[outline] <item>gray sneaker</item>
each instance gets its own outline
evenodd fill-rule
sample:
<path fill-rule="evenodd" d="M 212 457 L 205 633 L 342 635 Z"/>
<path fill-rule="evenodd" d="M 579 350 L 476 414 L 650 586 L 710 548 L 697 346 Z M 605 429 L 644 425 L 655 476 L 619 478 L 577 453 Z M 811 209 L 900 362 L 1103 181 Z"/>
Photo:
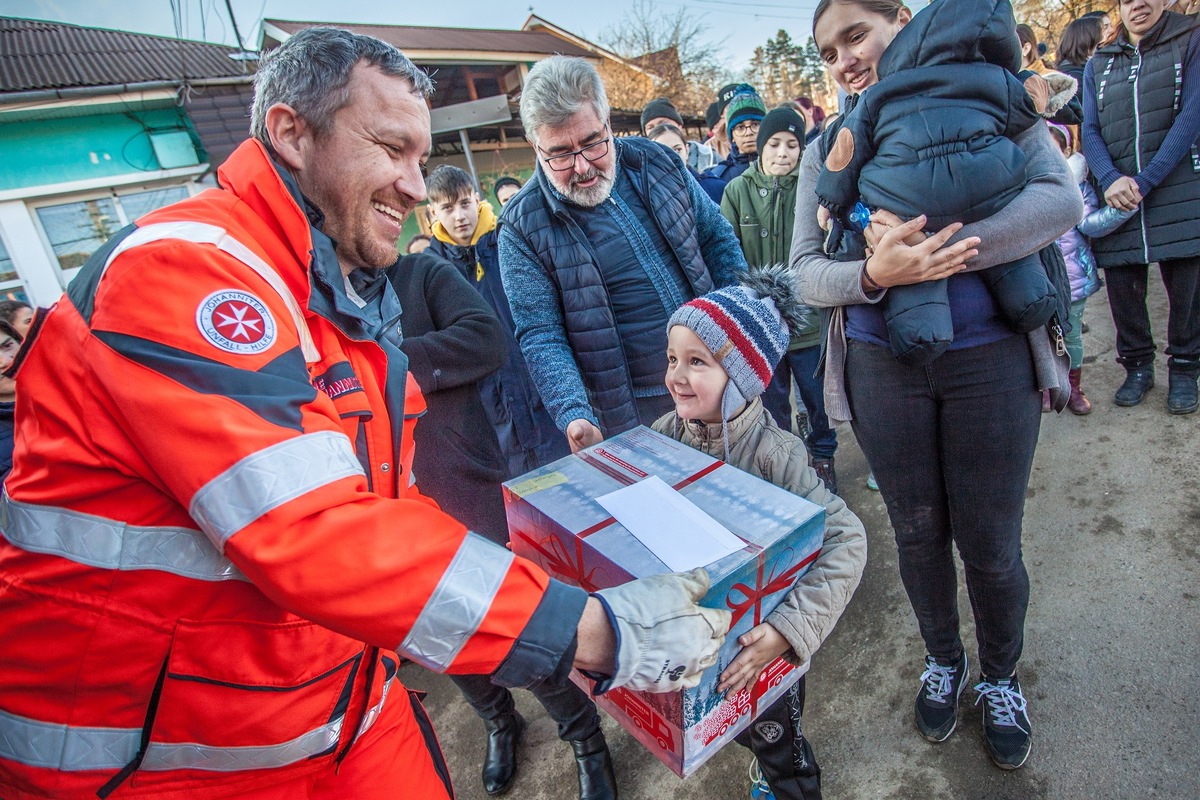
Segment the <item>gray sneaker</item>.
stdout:
<path fill-rule="evenodd" d="M 918 729 L 929 742 L 938 743 L 945 741 L 953 732 L 957 723 L 959 698 L 965 687 L 968 670 L 965 651 L 956 662 L 946 663 L 928 654 L 926 658 L 925 669 L 921 677 L 922 686 L 915 703 L 915 718 Z"/>
<path fill-rule="evenodd" d="M 975 703 L 986 702 L 983 718 L 984 737 L 991 758 L 998 767 L 1008 770 L 1018 769 L 1026 762 L 1031 749 L 1031 727 L 1027 714 L 1027 704 L 1016 676 L 1003 679 L 994 679 L 981 675 L 980 681 L 974 688 L 979 694 Z"/>

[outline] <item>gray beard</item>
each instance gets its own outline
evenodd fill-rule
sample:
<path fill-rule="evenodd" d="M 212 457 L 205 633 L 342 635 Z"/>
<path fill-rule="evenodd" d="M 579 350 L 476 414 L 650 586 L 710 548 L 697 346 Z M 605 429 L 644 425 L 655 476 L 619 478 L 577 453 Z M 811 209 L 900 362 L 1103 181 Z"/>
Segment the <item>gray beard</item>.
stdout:
<path fill-rule="evenodd" d="M 572 204 L 585 208 L 594 208 L 606 201 L 610 197 L 615 181 L 615 176 L 609 176 L 601 173 L 596 185 L 588 188 L 582 189 L 573 184 L 561 193 Z"/>

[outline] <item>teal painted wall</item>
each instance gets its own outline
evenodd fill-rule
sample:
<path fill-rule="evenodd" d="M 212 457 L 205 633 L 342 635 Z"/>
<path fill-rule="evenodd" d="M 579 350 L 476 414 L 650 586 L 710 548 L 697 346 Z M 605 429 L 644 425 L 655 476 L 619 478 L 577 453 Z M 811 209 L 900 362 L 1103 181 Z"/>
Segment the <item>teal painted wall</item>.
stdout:
<path fill-rule="evenodd" d="M 202 162 L 207 159 L 182 109 L 169 108 L 135 112 L 7 123 L 0 125 L 0 189 L 9 189 L 125 175 L 160 169 L 149 138 L 149 132 L 185 129 L 190 132 Z"/>

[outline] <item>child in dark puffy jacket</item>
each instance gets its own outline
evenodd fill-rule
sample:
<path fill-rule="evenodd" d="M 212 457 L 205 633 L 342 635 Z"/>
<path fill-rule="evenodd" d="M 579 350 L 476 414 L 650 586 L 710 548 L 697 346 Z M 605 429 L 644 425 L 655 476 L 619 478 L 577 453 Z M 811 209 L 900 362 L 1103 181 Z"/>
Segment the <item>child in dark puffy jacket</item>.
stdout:
<path fill-rule="evenodd" d="M 1070 127 L 1049 123 L 1052 137 L 1066 158 L 1082 194 L 1084 203 L 1084 216 L 1080 222 L 1061 236 L 1057 242 L 1065 261 L 1071 284 L 1071 302 L 1068 328 L 1065 334 L 1066 347 L 1070 358 L 1070 380 L 1071 392 L 1067 407 L 1073 414 L 1082 415 L 1090 413 L 1092 405 L 1081 388 L 1081 373 L 1083 350 L 1081 323 L 1086 299 L 1100 289 L 1101 283 L 1089 240 L 1102 237 L 1114 231 L 1137 211 L 1123 211 L 1101 203 L 1088 177 L 1088 169 L 1082 153 L 1076 151 L 1076 145 Z M 1050 411 L 1048 392 L 1043 399 L 1043 411 Z"/>
<path fill-rule="evenodd" d="M 1052 113 L 1050 88 L 1041 76 L 1018 80 L 1022 56 L 1009 0 L 935 0 L 897 35 L 879 61 L 879 82 L 848 102 L 846 112 L 824 133 L 827 159 L 816 188 L 822 207 L 830 212 L 828 252 L 838 253 L 843 229 L 863 229 L 868 214 L 882 208 L 906 220 L 925 214 L 931 231 L 955 222 L 970 223 L 994 215 L 1022 190 L 1026 182 L 1026 160 L 1012 138 L 1040 122 L 1042 113 Z M 929 363 L 951 347 L 956 337 L 946 279 L 891 288 L 881 302 L 887 340 L 898 359 L 909 365 Z M 1045 324 L 1057 308 L 1055 290 L 1036 255 L 977 272 L 1005 324 L 1022 333 Z"/>

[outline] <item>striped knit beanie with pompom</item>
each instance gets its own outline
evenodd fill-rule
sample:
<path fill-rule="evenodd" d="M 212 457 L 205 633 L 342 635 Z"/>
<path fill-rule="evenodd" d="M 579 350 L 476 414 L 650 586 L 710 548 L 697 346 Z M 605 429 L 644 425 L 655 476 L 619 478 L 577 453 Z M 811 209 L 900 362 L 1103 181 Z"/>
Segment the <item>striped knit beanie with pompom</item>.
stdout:
<path fill-rule="evenodd" d="M 737 413 L 741 407 L 763 393 L 770 382 L 775 369 L 786 351 L 790 340 L 789 330 L 773 300 L 746 286 L 732 286 L 712 291 L 681 306 L 670 318 L 668 326 L 682 325 L 693 331 L 704 343 L 729 376 L 721 406 L 722 419 L 727 420 Z"/>

